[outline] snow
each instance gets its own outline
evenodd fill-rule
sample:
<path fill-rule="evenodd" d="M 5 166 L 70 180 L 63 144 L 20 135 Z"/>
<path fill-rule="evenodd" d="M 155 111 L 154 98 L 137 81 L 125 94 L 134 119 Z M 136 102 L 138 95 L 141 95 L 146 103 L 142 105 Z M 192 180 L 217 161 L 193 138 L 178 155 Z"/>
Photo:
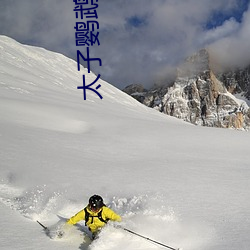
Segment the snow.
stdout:
<path fill-rule="evenodd" d="M 250 105 L 250 100 L 249 100 L 245 97 L 244 96 L 242 93 L 240 94 L 236 94 L 234 95 L 237 100 L 240 100 L 240 103 L 244 105 L 246 105 L 243 103 L 246 103 L 249 107 Z"/>
<path fill-rule="evenodd" d="M 61 55 L 39 48 L 22 45 L 7 37 L 0 36 L 0 191 L 1 230 L 0 249 L 47 249 L 132 250 L 141 249 L 146 250 L 163 249 L 163 247 L 114 227 L 112 223 L 102 230 L 99 238 L 91 244 L 85 233 L 84 222 L 67 230 L 63 239 L 50 239 L 36 221 L 40 221 L 52 229 L 65 223 L 58 216 L 69 218 L 85 206 L 92 194 L 102 195 L 106 204 L 123 217 L 122 226 L 166 245 L 185 250 L 233 250 L 237 249 L 246 250 L 250 249 L 250 203 L 249 132 L 194 126 L 146 107 L 106 82 L 99 80 L 102 100 L 93 92 L 87 90 L 87 100 L 83 101 L 83 92 L 76 87 L 82 85 L 82 75 L 85 75 L 88 83 L 94 82 L 96 76 L 83 68 L 78 73 L 76 62 Z"/>

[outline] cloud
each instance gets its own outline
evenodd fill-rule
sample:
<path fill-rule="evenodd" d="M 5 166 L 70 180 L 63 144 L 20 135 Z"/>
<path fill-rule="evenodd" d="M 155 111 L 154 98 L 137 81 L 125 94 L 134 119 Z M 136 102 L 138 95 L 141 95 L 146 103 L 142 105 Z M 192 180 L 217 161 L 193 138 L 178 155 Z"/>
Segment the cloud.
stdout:
<path fill-rule="evenodd" d="M 225 21 L 222 25 L 212 29 L 204 31 L 204 33 L 201 37 L 200 42 L 202 44 L 210 44 L 216 41 L 220 40 L 233 34 L 237 33 L 240 27 L 240 25 L 233 17 L 228 20 Z"/>
<path fill-rule="evenodd" d="M 213 54 L 215 58 L 218 63 L 224 65 L 225 67 L 246 66 L 250 64 L 250 55 L 249 57 L 250 45 L 249 41 L 250 39 L 250 9 L 243 14 L 242 22 L 237 24 L 238 26 L 237 28 L 232 30 L 233 31 L 220 39 L 215 40 L 214 42 L 210 44 L 210 50 Z M 226 23 L 221 29 L 226 28 Z"/>
<path fill-rule="evenodd" d="M 134 82 L 141 83 L 148 86 L 154 82 L 166 78 L 167 72 L 185 58 L 197 50 L 217 41 L 240 29 L 240 25 L 235 19 L 230 16 L 237 7 L 237 1 L 198 1 L 193 0 L 181 1 L 150 1 L 144 0 L 142 5 L 142 1 L 135 1 L 131 4 L 124 4 L 131 1 L 118 1 L 116 7 L 113 3 L 113 11 L 118 10 L 112 20 L 105 15 L 111 13 L 103 11 L 102 16 L 103 22 L 109 24 L 108 32 L 101 34 L 104 49 L 96 50 L 97 54 L 106 59 L 103 69 L 104 76 L 108 72 L 109 76 L 120 86 Z M 231 17 L 222 24 L 212 30 L 206 30 L 206 25 L 214 15 L 215 12 Z M 140 25 L 136 26 L 132 24 L 129 28 L 126 21 L 134 18 L 141 20 Z M 111 43 L 112 47 L 108 45 L 107 40 Z"/>
<path fill-rule="evenodd" d="M 16 1 L 10 0 L 1 0 L 0 5 L 0 33 L 14 38 L 21 42 L 28 43 L 28 44 L 42 46 L 49 49 L 53 49 L 58 51 L 62 51 L 63 46 L 67 41 L 71 40 L 73 45 L 74 39 L 74 18 L 72 9 L 74 4 L 69 1 L 51 0 L 36 1 L 28 0 Z"/>
<path fill-rule="evenodd" d="M 245 49 L 249 49 L 247 39 L 249 42 L 249 13 L 245 12 L 243 19 L 239 20 L 238 16 L 243 10 L 238 0 L 199 0 L 153 0 L 103 0 L 98 2 L 98 21 L 100 25 L 99 36 L 100 46 L 95 45 L 89 49 L 92 57 L 99 57 L 102 61 L 102 66 L 92 63 L 91 68 L 96 74 L 100 73 L 102 78 L 122 89 L 130 83 L 141 83 L 148 87 L 155 82 L 166 79 L 174 66 L 188 56 L 204 46 L 211 46 L 215 54 L 227 61 L 229 61 L 227 49 L 236 48 L 237 44 L 242 46 L 240 54 L 247 54 Z M 41 1 L 27 0 L 18 1 L 8 0 L 0 0 L 0 33 L 8 35 L 22 42 L 41 46 L 59 52 L 76 59 L 76 50 L 80 49 L 84 54 L 85 47 L 75 47 L 75 32 L 74 28 L 76 20 L 73 9 L 74 5 L 73 0 L 45 0 Z M 233 15 L 237 12 L 237 17 Z"/>

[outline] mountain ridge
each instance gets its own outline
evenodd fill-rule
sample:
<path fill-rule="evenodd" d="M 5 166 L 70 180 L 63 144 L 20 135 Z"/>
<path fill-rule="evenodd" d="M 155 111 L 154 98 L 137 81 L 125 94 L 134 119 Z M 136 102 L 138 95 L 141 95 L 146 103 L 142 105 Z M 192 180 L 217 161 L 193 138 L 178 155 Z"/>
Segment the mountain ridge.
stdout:
<path fill-rule="evenodd" d="M 188 58 L 176 69 L 176 77 L 171 85 L 167 85 L 155 86 L 149 90 L 142 90 L 142 86 L 138 85 L 130 85 L 123 90 L 145 105 L 168 115 L 176 117 L 196 125 L 215 127 L 242 129 L 249 129 L 250 125 L 250 110 L 247 103 L 248 101 L 250 85 L 250 66 L 243 70 L 238 70 L 226 72 L 216 72 L 211 62 L 209 50 L 203 49 Z M 243 97 L 247 100 L 242 100 Z"/>

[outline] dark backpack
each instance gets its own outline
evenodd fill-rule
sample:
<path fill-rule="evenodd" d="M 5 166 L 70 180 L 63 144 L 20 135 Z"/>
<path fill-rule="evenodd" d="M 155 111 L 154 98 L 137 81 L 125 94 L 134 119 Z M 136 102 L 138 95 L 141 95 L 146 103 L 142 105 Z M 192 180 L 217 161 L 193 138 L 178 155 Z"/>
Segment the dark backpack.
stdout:
<path fill-rule="evenodd" d="M 105 223 L 106 223 L 110 220 L 109 219 L 105 220 L 103 219 L 102 214 L 102 208 L 101 211 L 96 215 L 98 216 L 94 216 L 90 215 L 91 214 L 87 211 L 87 207 L 84 208 L 85 214 L 85 226 L 87 226 L 87 222 L 88 222 L 90 218 L 92 220 L 90 224 L 94 223 L 93 222 L 94 217 L 96 217 L 101 221 Z"/>

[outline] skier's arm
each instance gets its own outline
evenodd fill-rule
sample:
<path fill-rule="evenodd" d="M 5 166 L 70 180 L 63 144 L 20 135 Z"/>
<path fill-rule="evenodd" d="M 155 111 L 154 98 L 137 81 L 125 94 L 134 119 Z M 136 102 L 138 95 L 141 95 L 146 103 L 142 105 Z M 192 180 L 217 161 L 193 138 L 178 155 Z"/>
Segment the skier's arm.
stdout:
<path fill-rule="evenodd" d="M 84 220 L 85 216 L 85 212 L 86 211 L 82 210 L 80 211 L 69 219 L 67 222 L 67 224 L 73 225 L 80 221 L 80 220 Z"/>
<path fill-rule="evenodd" d="M 114 221 L 120 222 L 122 220 L 121 216 L 117 214 L 112 210 L 106 207 L 104 208 L 105 212 L 105 216 L 106 218 L 111 220 Z"/>

